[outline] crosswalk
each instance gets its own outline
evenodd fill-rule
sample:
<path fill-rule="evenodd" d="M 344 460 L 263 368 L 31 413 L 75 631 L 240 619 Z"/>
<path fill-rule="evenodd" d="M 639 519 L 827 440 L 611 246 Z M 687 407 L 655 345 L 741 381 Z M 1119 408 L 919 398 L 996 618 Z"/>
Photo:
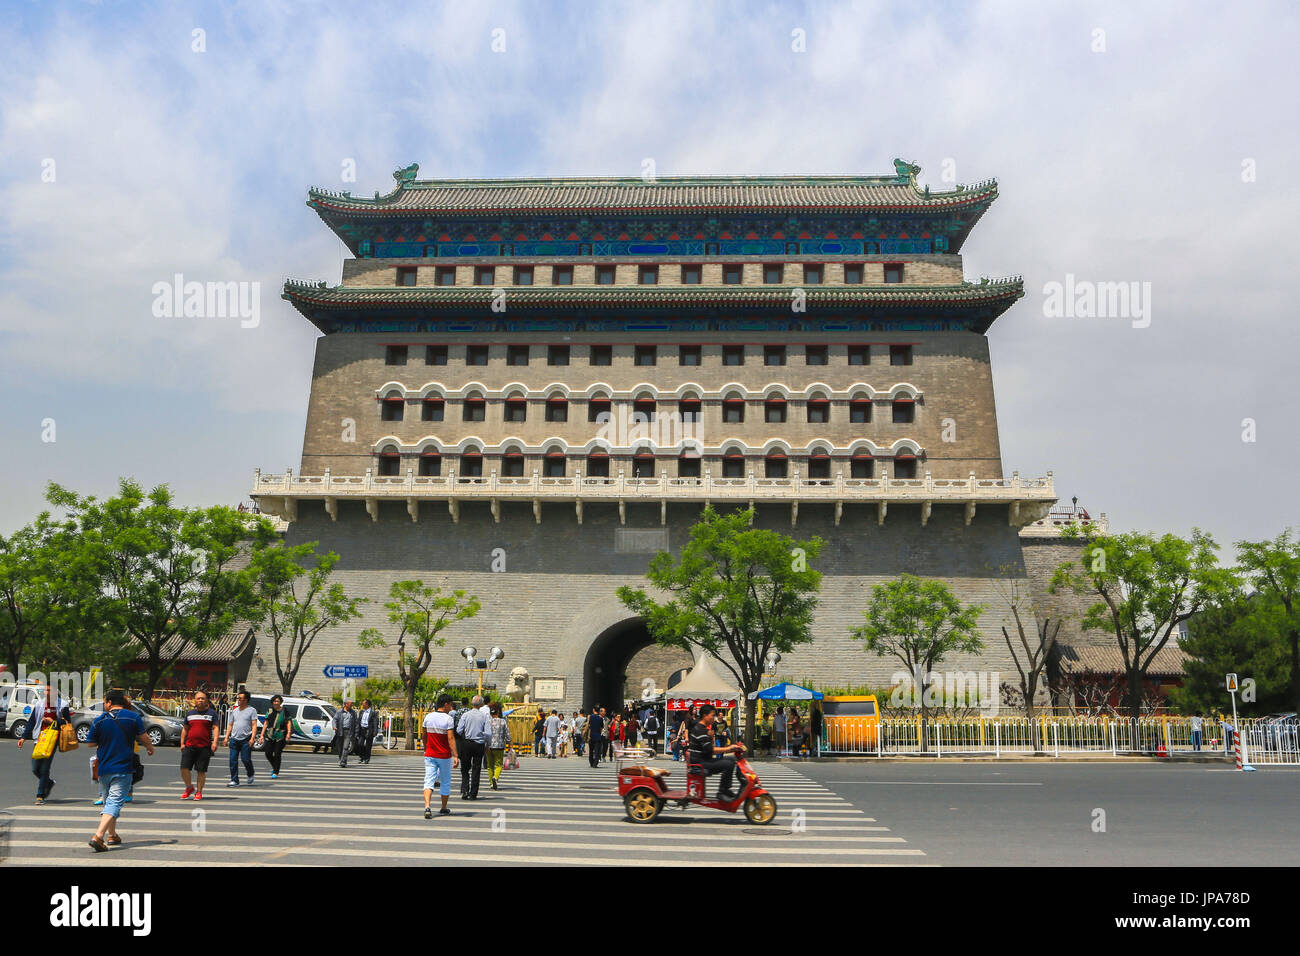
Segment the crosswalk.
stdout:
<path fill-rule="evenodd" d="M 753 826 L 739 813 L 667 807 L 653 824 L 633 824 L 626 819 L 612 763 L 593 770 L 584 759 L 522 759 L 519 769 L 503 773 L 500 792 L 483 785 L 478 801 L 461 801 L 453 774 L 452 816 L 423 820 L 423 760 L 408 756 L 376 756 L 370 765 L 341 768 L 323 755 L 286 754 L 283 775 L 273 782 L 259 765 L 256 787 L 227 788 L 220 774 L 214 774 L 201 804 L 180 800 L 181 784 L 167 779 L 166 766 L 153 762 L 119 821 L 124 845 L 97 855 L 85 843 L 99 818 L 90 798 L 60 793 L 44 806 L 11 807 L 10 863 L 30 865 L 202 866 L 499 864 L 504 865 L 798 865 L 841 866 L 924 864 L 926 855 L 833 792 L 788 765 L 760 764 L 757 772 L 778 803 L 778 816 L 768 827 Z M 680 779 L 684 766 L 660 760 Z"/>

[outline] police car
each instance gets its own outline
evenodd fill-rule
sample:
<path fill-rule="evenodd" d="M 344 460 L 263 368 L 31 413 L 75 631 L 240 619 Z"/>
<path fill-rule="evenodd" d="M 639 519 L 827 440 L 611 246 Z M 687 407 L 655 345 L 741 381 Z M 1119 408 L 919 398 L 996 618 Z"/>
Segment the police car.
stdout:
<path fill-rule="evenodd" d="M 293 744 L 304 743 L 319 747 L 331 745 L 335 735 L 333 725 L 335 708 L 319 698 L 282 696 L 282 705 L 290 720 L 291 732 L 289 743 Z M 267 714 L 271 708 L 271 694 L 251 694 L 250 704 L 257 710 L 260 724 L 264 723 Z M 259 744 L 255 749 L 262 749 Z"/>

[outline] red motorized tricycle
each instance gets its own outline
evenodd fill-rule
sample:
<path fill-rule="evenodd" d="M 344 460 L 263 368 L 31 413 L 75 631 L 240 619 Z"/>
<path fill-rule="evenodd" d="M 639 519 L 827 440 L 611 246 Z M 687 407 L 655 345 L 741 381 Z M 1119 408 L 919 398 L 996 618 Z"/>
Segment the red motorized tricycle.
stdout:
<path fill-rule="evenodd" d="M 737 756 L 738 794 L 733 800 L 725 800 L 709 795 L 705 770 L 697 764 L 687 764 L 686 788 L 681 790 L 669 789 L 666 779 L 671 770 L 639 764 L 618 765 L 619 793 L 623 798 L 628 818 L 635 823 L 653 823 L 667 802 L 674 802 L 682 808 L 692 804 L 733 813 L 742 808 L 749 822 L 760 825 L 770 824 L 777 814 L 776 800 L 762 787 L 758 777 L 742 754 Z"/>

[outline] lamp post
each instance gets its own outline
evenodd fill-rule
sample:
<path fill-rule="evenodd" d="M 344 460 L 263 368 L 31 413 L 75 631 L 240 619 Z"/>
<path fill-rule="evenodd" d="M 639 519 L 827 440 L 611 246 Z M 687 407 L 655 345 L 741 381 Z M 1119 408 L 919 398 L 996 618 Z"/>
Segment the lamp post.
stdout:
<path fill-rule="evenodd" d="M 498 646 L 491 647 L 487 658 L 477 658 L 478 649 L 471 645 L 462 649 L 461 653 L 467 662 L 466 671 L 477 675 L 477 695 L 482 697 L 484 674 L 487 670 L 496 670 L 500 661 L 504 659 L 504 650 Z"/>

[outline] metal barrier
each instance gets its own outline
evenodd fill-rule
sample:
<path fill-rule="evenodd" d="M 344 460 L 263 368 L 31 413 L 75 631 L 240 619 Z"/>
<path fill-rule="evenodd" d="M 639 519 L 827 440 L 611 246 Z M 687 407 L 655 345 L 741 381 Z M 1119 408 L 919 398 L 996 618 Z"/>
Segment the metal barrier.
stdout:
<path fill-rule="evenodd" d="M 878 723 L 849 726 L 822 725 L 821 752 L 827 754 L 858 754 L 878 757 L 910 754 L 932 756 L 1034 754 L 1054 757 L 1093 754 L 1145 754 L 1165 756 L 1175 753 L 1198 752 L 1193 743 L 1190 717 L 1149 716 L 1136 719 L 1106 716 L 982 717 L 960 718 L 935 716 L 924 723 L 917 717 L 883 717 Z M 1270 722 L 1258 717 L 1240 721 L 1250 762 L 1284 764 L 1300 763 L 1300 728 L 1295 724 Z M 1204 720 L 1199 752 L 1206 754 L 1227 753 L 1224 736 L 1217 722 Z"/>

